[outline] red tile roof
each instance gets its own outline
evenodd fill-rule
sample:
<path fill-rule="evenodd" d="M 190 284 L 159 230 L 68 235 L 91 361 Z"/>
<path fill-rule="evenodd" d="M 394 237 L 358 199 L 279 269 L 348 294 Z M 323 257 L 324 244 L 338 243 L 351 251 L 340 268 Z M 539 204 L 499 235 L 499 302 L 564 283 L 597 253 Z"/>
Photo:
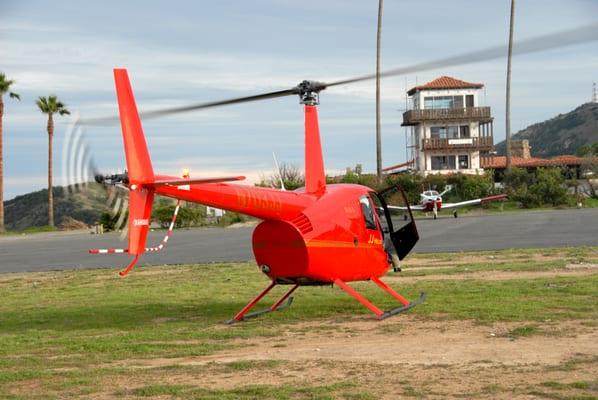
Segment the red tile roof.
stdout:
<path fill-rule="evenodd" d="M 382 169 L 383 172 L 387 172 L 397 170 L 401 168 L 409 166 L 413 164 L 414 164 L 414 160 L 410 160 L 410 161 L 388 167 Z"/>
<path fill-rule="evenodd" d="M 407 94 L 412 95 L 417 91 L 422 90 L 447 89 L 453 89 L 476 88 L 482 88 L 484 85 L 480 83 L 472 83 L 457 79 L 447 76 L 442 76 L 422 85 L 416 86 L 409 90 Z"/>
<path fill-rule="evenodd" d="M 524 168 L 543 167 L 570 165 L 580 165 L 587 161 L 587 158 L 582 158 L 572 155 L 560 155 L 562 156 L 557 156 L 551 159 L 546 159 L 534 157 L 528 158 L 526 159 L 518 157 L 512 157 L 512 166 Z M 482 168 L 502 169 L 506 168 L 506 156 L 495 156 L 487 159 L 482 159 Z"/>

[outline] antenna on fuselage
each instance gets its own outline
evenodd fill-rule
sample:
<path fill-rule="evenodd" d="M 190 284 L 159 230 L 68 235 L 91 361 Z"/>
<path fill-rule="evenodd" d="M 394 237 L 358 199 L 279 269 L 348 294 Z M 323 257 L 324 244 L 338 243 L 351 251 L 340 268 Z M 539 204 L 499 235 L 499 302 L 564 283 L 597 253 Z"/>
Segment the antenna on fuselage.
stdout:
<path fill-rule="evenodd" d="M 283 178 L 281 169 L 280 168 L 274 151 L 272 154 L 276 168 L 278 172 L 279 177 L 281 186 L 281 190 L 286 191 Z"/>

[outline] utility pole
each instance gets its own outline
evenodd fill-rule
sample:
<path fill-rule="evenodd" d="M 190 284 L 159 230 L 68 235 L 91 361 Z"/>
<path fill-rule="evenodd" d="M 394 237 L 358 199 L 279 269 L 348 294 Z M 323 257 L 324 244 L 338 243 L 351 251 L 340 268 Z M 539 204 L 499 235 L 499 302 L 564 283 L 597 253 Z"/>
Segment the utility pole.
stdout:
<path fill-rule="evenodd" d="M 515 4 L 515 0 L 511 0 L 510 24 L 509 33 L 508 53 L 506 87 L 506 122 L 505 126 L 506 138 L 506 170 L 511 171 L 511 138 L 510 115 L 511 86 L 511 68 L 512 56 L 513 38 L 514 22 Z"/>
<path fill-rule="evenodd" d="M 380 107 L 380 58 L 381 36 L 383 5 L 383 0 L 379 0 L 377 32 L 377 43 L 376 66 L 376 157 L 377 175 L 378 183 L 382 184 L 382 160 L 381 137 Z"/>

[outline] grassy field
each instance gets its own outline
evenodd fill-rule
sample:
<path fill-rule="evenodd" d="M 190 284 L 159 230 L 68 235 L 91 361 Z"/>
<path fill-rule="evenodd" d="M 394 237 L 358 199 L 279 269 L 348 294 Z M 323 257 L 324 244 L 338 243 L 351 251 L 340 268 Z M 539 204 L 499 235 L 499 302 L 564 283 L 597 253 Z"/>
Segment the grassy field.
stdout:
<path fill-rule="evenodd" d="M 598 324 L 598 270 L 589 268 L 598 262 L 598 247 L 493 252 L 421 254 L 407 260 L 404 275 L 390 275 L 388 281 L 408 297 L 414 299 L 424 290 L 429 300 L 406 315 L 394 317 L 382 323 L 375 321 L 362 306 L 337 288 L 323 287 L 300 288 L 290 309 L 232 326 L 222 324 L 268 283 L 253 264 L 219 264 L 140 268 L 123 280 L 111 269 L 0 275 L 0 397 L 17 399 L 50 398 L 177 398 L 235 399 L 239 398 L 380 399 L 387 368 L 374 358 L 369 361 L 279 359 L 257 352 L 246 360 L 221 357 L 259 347 L 263 343 L 273 343 L 269 351 L 288 351 L 294 343 L 318 334 L 324 339 L 331 334 L 388 336 L 388 344 L 401 339 L 408 322 L 418 326 L 471 326 L 475 329 L 502 329 L 505 340 L 530 340 L 564 334 L 564 330 L 595 330 Z M 598 382 L 579 371 L 591 373 L 598 368 L 598 352 L 575 354 L 559 363 L 537 367 L 554 369 L 535 383 L 518 385 L 519 394 L 553 398 L 597 398 Z M 424 383 L 403 376 L 394 383 L 402 396 L 427 397 L 435 392 Z M 370 283 L 357 283 L 352 286 L 385 309 L 395 305 L 392 300 Z M 508 385 L 491 383 L 468 393 L 474 397 L 503 397 L 514 389 Z M 300 379 L 307 371 L 323 371 L 321 379 Z M 477 275 L 482 272 L 499 274 L 491 279 Z M 546 273 L 554 275 L 521 276 L 515 274 Z M 333 378 L 325 374 L 343 366 Z M 506 272 L 516 275 L 506 278 L 499 275 Z M 576 379 L 565 374 L 574 370 Z M 586 268 L 578 274 L 577 265 Z M 275 287 L 276 295 L 284 289 Z M 284 371 L 294 371 L 289 378 Z M 436 393 L 441 399 L 447 393 Z"/>

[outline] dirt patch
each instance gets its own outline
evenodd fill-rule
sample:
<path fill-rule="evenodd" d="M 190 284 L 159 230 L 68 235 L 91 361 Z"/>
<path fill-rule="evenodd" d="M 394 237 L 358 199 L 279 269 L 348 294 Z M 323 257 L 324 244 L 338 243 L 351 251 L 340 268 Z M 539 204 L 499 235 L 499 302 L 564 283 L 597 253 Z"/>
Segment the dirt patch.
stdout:
<path fill-rule="evenodd" d="M 576 264 L 568 264 L 564 267 L 567 269 L 582 269 L 593 270 L 598 271 L 598 264 L 586 263 L 578 263 Z"/>
<path fill-rule="evenodd" d="M 561 334 L 539 334 L 528 337 L 513 338 L 508 336 L 507 332 L 526 324 L 518 323 L 501 323 L 490 326 L 481 326 L 468 321 L 422 321 L 413 316 L 404 315 L 399 321 L 391 319 L 379 322 L 367 320 L 340 323 L 330 322 L 324 330 L 320 324 L 293 325 L 281 331 L 278 337 L 267 339 L 236 340 L 235 344 L 239 346 L 236 350 L 202 357 L 142 360 L 126 363 L 140 367 L 152 367 L 176 364 L 181 365 L 203 365 L 213 362 L 225 363 L 246 360 L 287 360 L 291 361 L 314 360 L 372 362 L 381 364 L 442 365 L 457 365 L 489 360 L 496 364 L 507 365 L 521 365 L 532 364 L 555 365 L 577 353 L 598 355 L 598 331 L 579 322 L 564 322 L 558 324 Z M 539 327 L 539 332 L 555 332 L 555 324 L 545 323 Z"/>
<path fill-rule="evenodd" d="M 343 382 L 355 385 L 350 391 L 367 391 L 377 398 L 392 399 L 400 397 L 441 398 L 456 396 L 468 398 L 536 398 L 547 389 L 547 383 L 562 382 L 593 381 L 598 374 L 598 332 L 585 321 L 568 321 L 533 323 L 537 333 L 527 337 L 514 337 L 510 333 L 531 323 L 499 323 L 484 327 L 469 321 L 424 321 L 410 314 L 399 318 L 377 322 L 363 319 L 344 322 L 331 320 L 283 326 L 277 337 L 233 341 L 239 346 L 233 351 L 224 351 L 209 356 L 126 361 L 117 365 L 139 371 L 148 379 L 160 379 L 160 383 L 193 385 L 214 389 L 229 389 L 252 385 L 267 385 L 291 387 L 315 386 Z M 579 394 L 577 390 L 567 386 L 561 393 Z M 179 367 L 163 375 L 163 368 Z M 119 382 L 120 387 L 128 383 Z"/>

